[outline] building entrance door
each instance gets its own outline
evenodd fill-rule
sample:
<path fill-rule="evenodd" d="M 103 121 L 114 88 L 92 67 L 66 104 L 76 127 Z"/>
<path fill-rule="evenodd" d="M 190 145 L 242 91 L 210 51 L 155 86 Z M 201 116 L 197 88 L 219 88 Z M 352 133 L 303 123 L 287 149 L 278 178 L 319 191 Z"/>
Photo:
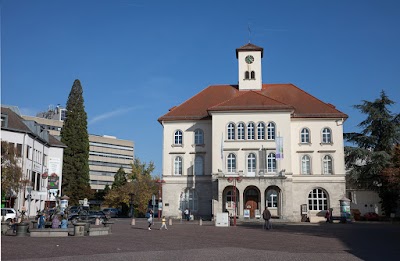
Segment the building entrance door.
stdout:
<path fill-rule="evenodd" d="M 255 216 L 255 210 L 258 209 L 257 206 L 258 205 L 257 202 L 257 198 L 248 198 L 245 205 L 245 209 L 251 210 L 250 211 L 250 218 L 254 218 Z"/>

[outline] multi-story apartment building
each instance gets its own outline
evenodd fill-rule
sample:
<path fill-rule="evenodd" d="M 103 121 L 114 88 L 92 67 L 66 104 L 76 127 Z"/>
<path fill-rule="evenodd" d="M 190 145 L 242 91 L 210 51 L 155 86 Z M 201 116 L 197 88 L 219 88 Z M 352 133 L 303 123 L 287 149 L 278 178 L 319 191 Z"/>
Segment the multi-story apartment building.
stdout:
<path fill-rule="evenodd" d="M 10 107 L 2 106 L 1 111 L 1 140 L 9 143 L 9 146 L 16 148 L 18 163 L 22 171 L 22 177 L 21 186 L 19 191 L 7 191 L 2 194 L 6 196 L 2 201 L 5 206 L 14 208 L 18 210 L 26 209 L 28 216 L 35 216 L 37 211 L 45 208 L 45 206 L 51 207 L 55 206 L 56 194 L 62 195 L 61 187 L 62 175 L 63 151 L 66 146 L 53 136 L 42 129 L 40 125 L 33 121 L 23 119 L 19 114 L 19 110 L 15 107 Z"/>
<path fill-rule="evenodd" d="M 196 216 L 207 217 L 226 211 L 241 218 L 253 218 L 258 216 L 266 206 L 274 216 L 289 221 L 300 221 L 306 213 L 312 221 L 323 218 L 326 209 L 333 208 L 334 213 L 339 213 L 339 201 L 345 194 L 345 174 L 343 132 L 343 123 L 347 116 L 332 105 L 318 99 L 292 84 L 262 84 L 262 69 L 263 48 L 249 43 L 235 50 L 238 61 L 238 85 L 214 85 L 206 88 L 180 105 L 173 108 L 158 119 L 163 127 L 163 215 L 179 217 L 186 207 Z"/>
<path fill-rule="evenodd" d="M 123 167 L 126 173 L 132 172 L 131 164 L 133 163 L 134 155 L 134 146 L 133 141 L 117 139 L 115 136 L 89 134 L 89 163 L 90 185 L 93 190 L 103 190 L 107 184 L 111 186 L 114 180 L 114 175 L 116 174 L 120 167 Z M 49 105 L 49 109 L 45 112 L 38 113 L 36 117 L 28 116 L 22 116 L 22 117 L 36 122 L 51 134 L 60 139 L 60 132 L 63 126 L 63 123 L 66 116 L 65 112 L 66 110 L 60 106 L 53 107 Z"/>

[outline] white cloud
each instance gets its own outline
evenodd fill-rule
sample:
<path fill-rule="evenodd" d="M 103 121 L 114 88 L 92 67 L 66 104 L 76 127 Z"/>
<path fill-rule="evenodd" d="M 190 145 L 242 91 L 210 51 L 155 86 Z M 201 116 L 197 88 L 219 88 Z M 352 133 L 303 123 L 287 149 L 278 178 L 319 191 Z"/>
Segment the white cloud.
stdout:
<path fill-rule="evenodd" d="M 118 116 L 131 111 L 135 109 L 135 107 L 130 107 L 128 108 L 124 108 L 118 109 L 108 112 L 102 114 L 97 116 L 93 117 L 93 119 L 89 120 L 88 124 L 92 124 L 105 120 L 109 118 Z"/>

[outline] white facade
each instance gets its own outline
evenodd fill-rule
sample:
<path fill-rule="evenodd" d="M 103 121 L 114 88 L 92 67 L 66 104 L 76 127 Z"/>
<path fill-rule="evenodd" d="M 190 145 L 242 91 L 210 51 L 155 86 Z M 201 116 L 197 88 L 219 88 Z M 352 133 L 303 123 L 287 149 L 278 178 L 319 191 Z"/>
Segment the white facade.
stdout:
<path fill-rule="evenodd" d="M 61 196 L 62 167 L 64 146 L 62 143 L 55 141 L 56 144 L 52 144 L 51 138 L 45 133 L 36 133 L 34 122 L 26 122 L 22 123 L 22 119 L 20 119 L 22 124 L 29 123 L 22 129 L 16 129 L 11 126 L 2 126 L 1 131 L 1 140 L 12 144 L 17 148 L 20 153 L 18 163 L 22 170 L 22 180 L 28 181 L 21 184 L 21 188 L 18 194 L 13 193 L 13 207 L 17 210 L 21 210 L 25 208 L 27 215 L 31 216 L 35 216 L 38 210 L 42 210 L 47 206 L 55 205 L 55 196 L 58 190 Z M 49 167 L 50 159 L 57 159 L 59 165 L 55 173 L 59 178 L 57 189 L 48 189 L 48 178 L 44 179 L 43 174 L 49 172 Z M 14 116 L 13 120 L 17 119 L 16 115 L 4 114 L 2 109 L 2 119 L 8 120 Z M 28 197 L 30 188 L 31 188 L 30 198 Z M 3 118 L 4 115 L 8 116 Z"/>
<path fill-rule="evenodd" d="M 311 221 L 323 220 L 326 209 L 333 208 L 333 215 L 339 215 L 339 199 L 345 195 L 345 175 L 343 133 L 343 119 L 346 115 L 307 94 L 305 96 L 324 110 L 327 105 L 336 113 L 321 114 L 317 107 L 314 114 L 310 111 L 302 117 L 298 116 L 304 111 L 300 102 L 289 103 L 284 99 L 277 101 L 275 97 L 285 96 L 275 94 L 256 80 L 261 78 L 261 66 L 262 48 L 251 50 L 244 48 L 237 51 L 239 67 L 239 82 L 238 89 L 228 86 L 208 88 L 209 98 L 205 97 L 207 92 L 200 93 L 160 118 L 163 129 L 163 215 L 180 218 L 183 210 L 188 207 L 195 217 L 208 218 L 227 211 L 232 215 L 236 214 L 239 218 L 255 218 L 268 206 L 273 216 L 290 221 L 301 221 L 306 214 Z M 254 81 L 243 79 L 243 72 L 249 68 L 248 63 L 243 62 L 250 53 L 253 57 L 252 67 L 258 76 Z M 219 101 L 215 100 L 215 104 L 209 104 L 208 99 L 216 99 L 215 95 L 225 90 L 237 93 L 225 98 L 228 102 L 224 108 Z M 204 142 L 196 145 L 196 133 L 203 133 Z M 206 106 L 207 115 L 197 115 L 201 106 Z M 199 162 L 203 164 L 202 171 L 195 171 L 199 168 Z M 275 88 L 282 93 L 286 90 Z M 283 151 L 283 159 L 278 158 Z M 286 91 L 297 90 L 297 87 Z M 249 98 L 254 98 L 254 104 Z M 260 96 L 261 102 L 256 101 Z M 281 143 L 283 150 L 279 149 Z"/>

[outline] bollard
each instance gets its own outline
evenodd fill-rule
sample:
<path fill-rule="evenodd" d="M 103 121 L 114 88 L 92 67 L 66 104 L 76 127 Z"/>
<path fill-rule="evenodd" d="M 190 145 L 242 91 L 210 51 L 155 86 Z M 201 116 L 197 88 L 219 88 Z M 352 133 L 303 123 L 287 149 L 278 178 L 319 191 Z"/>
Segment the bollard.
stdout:
<path fill-rule="evenodd" d="M 172 226 L 172 219 L 170 217 L 169 221 L 168 225 L 169 223 L 169 226 Z"/>
<path fill-rule="evenodd" d="M 95 225 L 100 225 L 100 219 L 97 217 L 96 216 Z"/>
<path fill-rule="evenodd" d="M 131 221 L 131 226 L 135 226 L 135 220 L 134 217 Z"/>
<path fill-rule="evenodd" d="M 201 227 L 202 225 L 202 219 L 200 217 L 199 224 Z"/>

